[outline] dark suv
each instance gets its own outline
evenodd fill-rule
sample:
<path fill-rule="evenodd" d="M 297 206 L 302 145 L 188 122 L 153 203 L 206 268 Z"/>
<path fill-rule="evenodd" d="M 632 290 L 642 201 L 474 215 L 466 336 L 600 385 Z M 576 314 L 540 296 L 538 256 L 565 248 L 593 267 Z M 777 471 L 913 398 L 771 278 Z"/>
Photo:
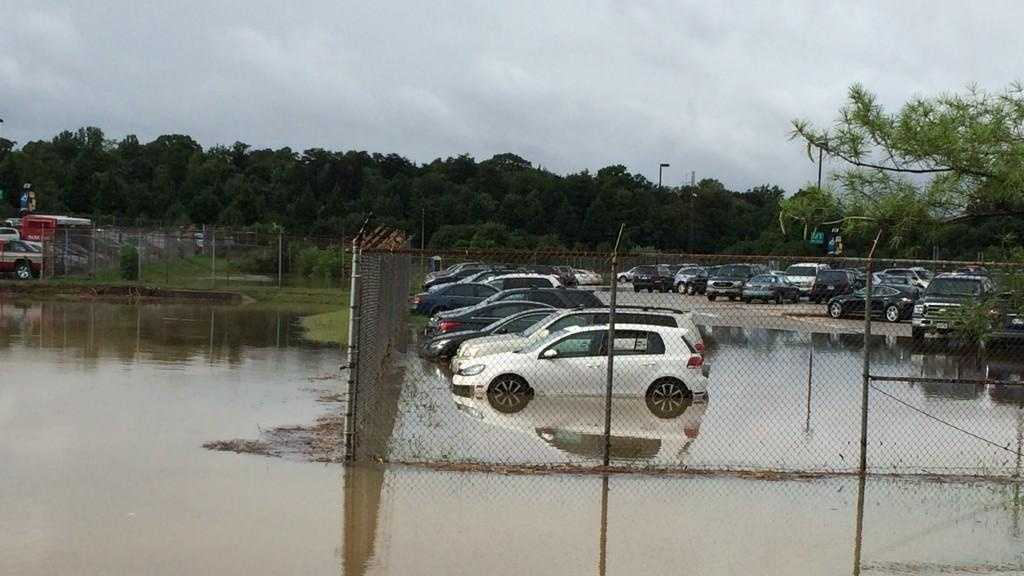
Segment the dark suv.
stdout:
<path fill-rule="evenodd" d="M 639 292 L 645 289 L 652 293 L 656 289 L 660 292 L 668 292 L 674 289 L 674 275 L 668 267 L 663 265 L 647 265 L 637 267 L 634 273 L 632 282 L 634 291 Z"/>
<path fill-rule="evenodd" d="M 720 267 L 711 274 L 707 282 L 706 293 L 708 301 L 715 301 L 718 296 L 728 297 L 730 301 L 741 299 L 744 286 L 749 279 L 764 271 L 763 266 L 748 264 L 731 264 Z"/>
<path fill-rule="evenodd" d="M 859 281 L 853 271 L 830 269 L 828 270 L 819 270 L 809 292 L 809 300 L 817 304 L 830 299 L 835 296 L 849 294 L 860 288 Z"/>
<path fill-rule="evenodd" d="M 913 339 L 920 339 L 929 334 L 947 334 L 957 328 L 960 322 L 960 311 L 963 307 L 980 301 L 994 295 L 994 285 L 990 277 L 956 274 L 940 274 L 932 280 L 914 308 L 912 333 Z"/>

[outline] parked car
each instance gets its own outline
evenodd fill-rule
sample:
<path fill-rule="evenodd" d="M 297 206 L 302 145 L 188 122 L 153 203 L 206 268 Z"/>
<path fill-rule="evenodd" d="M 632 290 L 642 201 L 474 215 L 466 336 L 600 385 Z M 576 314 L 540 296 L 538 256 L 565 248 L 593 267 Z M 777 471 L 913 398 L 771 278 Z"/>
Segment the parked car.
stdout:
<path fill-rule="evenodd" d="M 736 300 L 742 297 L 743 287 L 749 279 L 763 271 L 763 267 L 751 264 L 732 264 L 718 267 L 709 278 L 707 283 L 706 296 L 709 301 L 715 301 L 719 296 L 728 297 L 730 301 Z"/>
<path fill-rule="evenodd" d="M 873 286 L 871 296 L 871 311 L 872 317 L 880 317 L 889 322 L 897 322 L 910 319 L 913 313 L 915 301 L 915 293 L 911 288 L 892 286 Z M 829 316 L 836 319 L 852 315 L 863 316 L 866 287 L 849 294 L 833 297 L 827 304 L 826 310 Z"/>
<path fill-rule="evenodd" d="M 39 276 L 43 267 L 43 255 L 41 250 L 27 242 L 16 240 L 0 242 L 0 273 L 12 273 L 17 279 L 26 280 Z"/>
<path fill-rule="evenodd" d="M 452 386 L 452 398 L 458 411 L 468 417 L 491 426 L 520 433 L 535 439 L 539 438 L 553 448 L 574 456 L 600 461 L 605 452 L 604 415 L 608 406 L 603 396 L 553 396 L 540 394 L 535 396 L 487 396 L 485 392 L 478 399 L 472 389 Z M 613 426 L 608 442 L 609 456 L 615 460 L 647 460 L 658 456 L 678 460 L 698 438 L 703 417 L 709 403 L 705 401 L 691 401 L 682 406 L 675 403 L 654 403 L 652 399 L 637 397 L 613 397 L 610 404 Z"/>
<path fill-rule="evenodd" d="M 995 290 L 992 280 L 986 276 L 954 274 L 939 274 L 931 281 L 913 310 L 913 320 L 912 335 L 914 339 L 921 339 L 930 334 L 948 334 L 957 328 L 961 321 L 960 312 L 964 305 L 979 301 L 992 296 Z"/>
<path fill-rule="evenodd" d="M 635 293 L 645 289 L 649 292 L 653 292 L 656 290 L 660 292 L 668 292 L 674 290 L 674 275 L 666 265 L 649 265 L 637 267 L 633 275 L 632 284 Z"/>
<path fill-rule="evenodd" d="M 483 262 L 463 262 L 454 264 L 443 270 L 435 272 L 428 273 L 425 278 L 425 283 L 439 276 L 445 276 L 456 273 L 466 267 L 478 269 L 479 270 L 488 268 Z"/>
<path fill-rule="evenodd" d="M 917 286 L 910 277 L 902 275 L 891 275 L 880 273 L 872 273 L 873 284 L 880 286 L 894 286 L 910 290 L 915 294 L 915 298 L 921 295 L 922 289 Z"/>
<path fill-rule="evenodd" d="M 514 288 L 539 287 L 546 287 L 550 288 L 562 286 L 560 279 L 554 275 L 527 273 L 512 273 L 493 277 L 486 283 L 500 290 L 506 290 Z"/>
<path fill-rule="evenodd" d="M 491 355 L 460 367 L 453 377 L 453 386 L 475 397 L 487 397 L 490 404 L 503 411 L 518 411 L 535 396 L 599 396 L 605 392 L 607 369 L 607 325 L 568 327 L 517 351 Z M 689 345 L 684 329 L 642 324 L 625 324 L 617 328 L 614 343 L 616 368 L 614 386 L 617 396 L 643 398 L 659 412 L 666 415 L 680 413 L 693 401 L 707 399 L 708 379 L 703 357 Z"/>
<path fill-rule="evenodd" d="M 8 227 L 16 229 L 20 229 L 21 219 L 19 218 L 8 218 L 3 221 L 1 225 L 5 227 Z"/>
<path fill-rule="evenodd" d="M 552 333 L 570 326 L 586 326 L 596 324 L 607 324 L 609 320 L 609 308 L 602 306 L 593 308 L 568 310 L 547 318 L 518 335 L 501 335 L 469 340 L 461 346 L 452 361 L 452 369 L 456 370 L 467 361 L 487 355 L 516 350 L 545 338 Z M 616 326 L 620 323 L 655 325 L 681 328 L 685 330 L 689 341 L 696 351 L 702 353 L 706 350 L 700 331 L 694 323 L 691 314 L 671 309 L 632 307 L 617 307 L 616 318 Z"/>
<path fill-rule="evenodd" d="M 524 311 L 496 321 L 480 329 L 467 329 L 444 333 L 424 340 L 420 348 L 421 356 L 435 360 L 446 360 L 454 356 L 461 344 L 468 340 L 492 335 L 511 334 L 518 334 L 555 312 L 551 310 L 539 308 Z"/>
<path fill-rule="evenodd" d="M 955 270 L 955 274 L 975 276 L 991 277 L 990 272 L 986 268 L 979 266 L 967 266 Z"/>
<path fill-rule="evenodd" d="M 829 265 L 821 263 L 799 263 L 789 266 L 786 270 L 786 276 L 790 283 L 798 287 L 802 295 L 809 295 L 809 294 L 817 276 L 820 271 L 829 269 Z"/>
<path fill-rule="evenodd" d="M 641 266 L 635 266 L 624 272 L 620 272 L 617 276 L 618 283 L 630 283 L 633 279 L 636 272 L 638 268 L 641 268 Z"/>
<path fill-rule="evenodd" d="M 909 280 L 911 284 L 923 290 L 927 287 L 931 278 L 928 272 L 922 268 L 891 268 L 881 271 L 882 275 L 893 277 L 898 276 L 905 277 Z"/>
<path fill-rule="evenodd" d="M 603 284 L 603 279 L 601 275 L 593 271 L 585 269 L 574 269 L 574 273 L 577 286 L 590 286 Z"/>
<path fill-rule="evenodd" d="M 819 271 L 808 294 L 808 298 L 817 305 L 836 296 L 849 294 L 863 287 L 855 273 L 849 270 L 830 269 Z"/>
<path fill-rule="evenodd" d="M 508 266 L 501 266 L 478 271 L 475 273 L 458 281 L 463 283 L 472 282 L 482 283 L 494 277 L 519 272 L 521 272 L 521 269 Z"/>
<path fill-rule="evenodd" d="M 413 311 L 420 314 L 433 315 L 441 311 L 470 306 L 478 303 L 499 292 L 497 288 L 483 283 L 459 283 L 440 284 L 435 290 L 418 294 L 413 298 L 412 305 Z"/>
<path fill-rule="evenodd" d="M 454 283 L 474 275 L 486 268 L 466 266 L 454 272 L 441 275 L 434 276 L 426 280 L 423 285 L 423 290 L 428 291 L 441 285 L 445 284 Z"/>
<path fill-rule="evenodd" d="M 604 304 L 592 291 L 563 288 L 523 288 L 504 290 L 495 294 L 487 299 L 486 303 L 491 303 L 503 301 L 529 301 L 545 303 L 556 308 L 570 308 L 603 306 Z"/>
<path fill-rule="evenodd" d="M 575 277 L 570 267 L 566 266 L 536 265 L 529 265 L 524 267 L 525 272 L 541 275 L 548 275 L 557 277 L 561 285 L 568 286 L 575 286 Z"/>
<path fill-rule="evenodd" d="M 742 300 L 746 303 L 750 303 L 756 300 L 761 300 L 767 302 L 772 301 L 778 304 L 788 301 L 796 303 L 800 301 L 800 289 L 789 283 L 785 276 L 770 274 L 762 274 L 752 278 L 746 282 L 742 290 Z"/>
<path fill-rule="evenodd" d="M 676 272 L 673 281 L 676 292 L 683 294 L 703 294 L 706 288 L 708 274 L 707 269 L 699 266 L 691 266 L 682 268 Z"/>
<path fill-rule="evenodd" d="M 16 228 L 10 227 L 0 227 L 0 242 L 16 241 L 20 240 L 20 234 Z"/>
<path fill-rule="evenodd" d="M 543 303 L 523 301 L 482 304 L 447 313 L 438 313 L 432 317 L 424 331 L 425 336 L 432 337 L 439 333 L 445 333 L 459 330 L 480 329 L 496 321 L 526 310 L 536 309 L 540 308 L 554 310 L 551 306 Z"/>

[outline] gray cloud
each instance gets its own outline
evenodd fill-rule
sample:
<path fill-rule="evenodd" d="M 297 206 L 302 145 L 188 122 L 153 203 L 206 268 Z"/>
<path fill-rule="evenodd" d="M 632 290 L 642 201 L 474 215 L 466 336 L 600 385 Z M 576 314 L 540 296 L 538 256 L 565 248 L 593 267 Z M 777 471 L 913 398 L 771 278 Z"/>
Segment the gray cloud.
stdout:
<path fill-rule="evenodd" d="M 824 123 L 833 118 L 849 84 L 862 81 L 892 107 L 915 95 L 957 90 L 971 83 L 996 90 L 1021 77 L 1016 58 L 1024 46 L 1018 25 L 1024 9 L 1011 2 L 978 4 L 974 9 L 960 2 L 515 2 L 498 6 L 475 2 L 201 2 L 58 2 L 7 0 L 0 11 L 0 117 L 5 118 L 4 136 L 23 142 L 84 125 L 101 126 L 112 138 L 133 132 L 146 140 L 162 133 L 188 133 L 206 145 L 242 140 L 256 146 L 318 147 L 398 152 L 421 162 L 465 152 L 481 157 L 510 150 L 559 173 L 621 163 L 655 181 L 658 161 L 671 162 L 665 180 L 677 184 L 692 170 L 741 189 L 770 181 L 793 191 L 816 174 L 799 144 L 786 141 L 791 120 L 797 116 Z"/>

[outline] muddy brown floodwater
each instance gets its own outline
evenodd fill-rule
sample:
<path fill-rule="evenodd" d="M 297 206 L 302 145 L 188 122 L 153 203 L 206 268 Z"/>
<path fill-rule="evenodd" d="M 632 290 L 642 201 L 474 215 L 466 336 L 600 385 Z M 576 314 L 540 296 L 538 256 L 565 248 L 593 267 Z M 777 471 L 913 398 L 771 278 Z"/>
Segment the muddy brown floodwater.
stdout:
<path fill-rule="evenodd" d="M 340 350 L 304 342 L 296 321 L 304 310 L 157 304 L 138 306 L 91 303 L 0 304 L 0 573 L 32 576 L 56 574 L 254 575 L 299 574 L 841 574 L 855 571 L 859 483 L 853 477 L 807 481 L 763 481 L 729 477 L 519 475 L 438 471 L 399 466 L 346 468 L 333 462 L 312 462 L 331 453 L 317 427 L 337 425 Z M 865 574 L 1024 574 L 1020 484 L 948 483 L 874 478 L 865 485 L 859 570 Z M 268 455 L 230 452 L 236 441 Z"/>

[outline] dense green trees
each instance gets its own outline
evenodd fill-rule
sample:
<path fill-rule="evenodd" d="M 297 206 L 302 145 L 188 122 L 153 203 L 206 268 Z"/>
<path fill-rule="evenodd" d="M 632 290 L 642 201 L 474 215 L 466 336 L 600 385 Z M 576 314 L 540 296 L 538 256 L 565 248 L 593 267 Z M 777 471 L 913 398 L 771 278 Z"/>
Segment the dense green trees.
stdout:
<path fill-rule="evenodd" d="M 481 162 L 465 154 L 418 165 L 398 155 L 352 151 L 256 149 L 242 143 L 205 149 L 187 135 L 165 135 L 145 144 L 132 135 L 115 142 L 93 127 L 18 146 L 0 139 L 0 187 L 8 192 L 0 206 L 0 216 L 13 215 L 22 182 L 33 182 L 40 211 L 100 217 L 107 221 L 158 225 L 211 224 L 238 227 L 279 225 L 289 233 L 334 236 L 354 232 L 370 211 L 377 222 L 409 230 L 417 247 L 422 225 L 428 247 L 605 250 L 613 243 L 619 224 L 626 222 L 625 247 L 710 253 L 823 254 L 823 248 L 807 244 L 807 234 L 831 219 L 868 210 L 856 198 L 810 187 L 791 195 L 776 186 L 764 185 L 740 193 L 711 178 L 690 186 L 661 188 L 619 165 L 562 176 L 537 167 L 515 154 L 500 154 Z M 1024 236 L 1024 217 L 1007 212 L 982 224 L 968 220 L 953 221 L 940 229 L 913 222 L 915 234 L 903 233 L 903 242 L 886 247 L 889 256 L 931 256 L 937 246 L 942 257 L 971 257 Z M 834 135 L 798 123 L 798 133 L 815 144 L 827 143 L 829 154 L 856 152 L 856 142 L 841 142 Z M 1005 185 L 996 193 L 964 199 L 989 210 L 994 204 L 1017 209 Z M 866 241 L 853 233 L 846 242 L 850 255 L 862 254 Z M 844 172 L 840 176 L 845 191 L 865 182 Z M 950 151 L 973 162 L 978 160 L 963 151 Z M 941 192 L 950 194 L 954 183 L 944 182 Z"/>

